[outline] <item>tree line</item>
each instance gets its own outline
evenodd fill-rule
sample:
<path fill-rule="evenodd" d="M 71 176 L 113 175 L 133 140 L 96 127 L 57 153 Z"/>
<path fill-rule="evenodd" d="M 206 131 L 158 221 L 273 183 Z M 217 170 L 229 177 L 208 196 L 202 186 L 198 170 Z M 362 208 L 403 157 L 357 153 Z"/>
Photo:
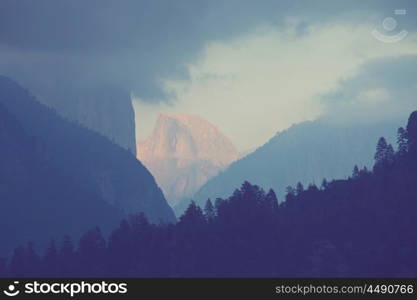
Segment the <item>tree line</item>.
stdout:
<path fill-rule="evenodd" d="M 52 240 L 48 249 L 41 254 L 37 253 L 32 243 L 17 247 L 9 261 L 0 260 L 0 275 L 5 276 L 86 277 L 90 276 L 157 277 L 215 277 L 219 276 L 248 277 L 305 277 L 370 276 L 374 277 L 417 276 L 417 111 L 410 115 L 406 128 L 399 128 L 396 149 L 382 137 L 377 144 L 373 169 L 355 167 L 349 179 L 328 181 L 324 179 L 320 186 L 311 184 L 305 188 L 300 182 L 294 187 L 288 187 L 285 199 L 279 202 L 273 190 L 265 191 L 256 185 L 246 182 L 228 198 L 208 199 L 205 206 L 201 208 L 193 202 L 175 224 L 151 224 L 144 214 L 133 215 L 124 220 L 108 237 L 104 237 L 98 227 L 85 233 L 75 246 L 70 237 L 65 236 L 59 244 Z"/>

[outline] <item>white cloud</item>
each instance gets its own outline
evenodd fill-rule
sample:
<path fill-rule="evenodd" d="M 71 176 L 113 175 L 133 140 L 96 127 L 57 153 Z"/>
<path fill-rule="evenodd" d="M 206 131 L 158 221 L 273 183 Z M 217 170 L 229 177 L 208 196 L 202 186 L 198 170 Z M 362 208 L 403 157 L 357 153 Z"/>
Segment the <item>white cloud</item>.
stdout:
<path fill-rule="evenodd" d="M 358 71 L 360 66 L 373 59 L 417 54 L 417 36 L 411 33 L 403 41 L 393 44 L 382 43 L 372 37 L 373 24 L 351 24 L 347 22 L 309 25 L 300 35 L 297 29 L 297 24 L 292 23 L 284 27 L 263 26 L 250 33 L 228 41 L 215 41 L 208 43 L 197 62 L 187 67 L 190 75 L 189 80 L 175 80 L 167 78 L 163 82 L 164 87 L 172 96 L 171 104 L 162 103 L 157 105 L 147 104 L 140 100 L 135 103 L 139 136 L 142 140 L 150 131 L 159 112 L 175 113 L 180 112 L 194 113 L 202 116 L 216 125 L 235 142 L 240 151 L 261 145 L 278 131 L 284 129 L 297 122 L 316 118 L 325 111 L 320 96 L 338 88 L 340 82 L 354 76 Z M 382 88 L 365 92 L 363 101 L 380 101 L 389 97 Z"/>
<path fill-rule="evenodd" d="M 390 94 L 388 90 L 384 88 L 374 88 L 376 89 L 371 89 L 365 90 L 360 92 L 358 96 L 358 102 L 363 102 L 366 104 L 378 105 L 386 103 L 390 101 Z"/>

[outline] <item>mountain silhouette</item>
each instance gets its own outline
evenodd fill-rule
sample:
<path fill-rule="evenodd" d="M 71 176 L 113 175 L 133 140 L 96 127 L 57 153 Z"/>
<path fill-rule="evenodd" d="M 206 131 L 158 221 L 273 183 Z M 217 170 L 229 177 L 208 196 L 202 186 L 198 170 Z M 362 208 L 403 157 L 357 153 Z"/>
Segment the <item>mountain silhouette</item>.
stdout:
<path fill-rule="evenodd" d="M 2 241 L 0 248 L 0 254 L 8 253 L 19 243 L 27 241 L 35 241 L 40 244 L 44 244 L 49 238 L 67 233 L 77 237 L 83 231 L 93 226 L 100 225 L 107 230 L 116 225 L 118 220 L 123 216 L 122 211 L 111 206 L 90 190 L 84 188 L 69 177 L 60 172 L 53 162 L 52 157 L 41 140 L 27 134 L 14 117 L 8 113 L 1 103 L 0 106 L 0 225 L 0 234 Z"/>
<path fill-rule="evenodd" d="M 354 165 L 371 167 L 373 163 L 373 157 L 375 144 L 381 135 L 385 135 L 392 142 L 395 138 L 395 129 L 399 127 L 402 121 L 390 121 L 370 124 L 345 125 L 323 120 L 309 121 L 294 125 L 284 131 L 278 133 L 265 144 L 241 159 L 231 164 L 228 168 L 211 179 L 196 192 L 192 197 L 197 203 L 202 204 L 209 198 L 225 197 L 233 192 L 233 187 L 238 186 L 245 180 L 258 185 L 265 189 L 273 188 L 281 201 L 285 195 L 286 187 L 300 182 L 305 185 L 312 183 L 320 184 L 324 178 L 330 179 L 345 178 L 350 175 Z M 190 200 L 188 199 L 181 204 L 182 210 L 186 208 Z"/>
<path fill-rule="evenodd" d="M 175 221 L 175 216 L 148 170 L 128 151 L 113 143 L 105 137 L 86 128 L 63 119 L 53 110 L 40 103 L 26 90 L 13 81 L 5 77 L 0 77 L 0 105 L 2 105 L 2 118 L 3 126 L 1 130 L 3 141 L 2 173 L 5 180 L 0 191 L 4 193 L 0 198 L 3 205 L 1 213 L 6 215 L 1 219 L 3 231 L 17 222 L 32 224 L 29 228 L 30 234 L 19 234 L 18 225 L 13 233 L 15 239 L 27 239 L 42 236 L 49 238 L 52 233 L 75 233 L 89 226 L 112 224 L 126 214 L 144 212 L 152 222 L 168 222 Z M 44 231 L 46 224 L 51 228 Z"/>
<path fill-rule="evenodd" d="M 112 232 L 108 239 L 97 229 L 88 230 L 80 239 L 76 248 L 68 240 L 64 240 L 61 251 L 57 251 L 53 241 L 43 255 L 38 255 L 30 243 L 16 248 L 8 264 L 0 264 L 0 276 L 38 276 L 55 277 L 59 276 L 130 277 L 262 277 L 304 277 L 356 277 L 365 278 L 416 277 L 417 273 L 417 238 L 415 228 L 417 217 L 417 111 L 410 115 L 406 128 L 400 127 L 397 132 L 397 147 L 393 147 L 383 136 L 378 139 L 374 153 L 374 163 L 371 169 L 354 166 L 352 174 L 346 179 L 325 181 L 319 186 L 311 184 L 305 187 L 300 183 L 288 188 L 284 200 L 279 203 L 273 190 L 266 191 L 258 186 L 245 181 L 226 198 L 218 198 L 213 202 L 208 200 L 203 209 L 192 201 L 177 223 L 167 226 L 163 224 L 151 226 L 142 214 L 125 219 Z"/>

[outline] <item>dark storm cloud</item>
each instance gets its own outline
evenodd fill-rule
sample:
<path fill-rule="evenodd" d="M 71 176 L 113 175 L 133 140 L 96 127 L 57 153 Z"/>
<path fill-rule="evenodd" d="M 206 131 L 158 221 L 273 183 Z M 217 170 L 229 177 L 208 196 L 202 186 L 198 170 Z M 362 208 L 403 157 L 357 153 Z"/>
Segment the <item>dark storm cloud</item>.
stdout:
<path fill-rule="evenodd" d="M 280 25 L 285 16 L 299 16 L 319 21 L 328 18 L 334 18 L 346 14 L 367 14 L 374 11 L 390 14 L 394 8 L 407 8 L 409 14 L 415 14 L 415 4 L 411 1 L 398 2 L 386 1 L 364 1 L 348 4 L 336 1 L 277 1 L 273 0 L 255 1 L 227 0 L 223 1 L 183 0 L 174 1 L 166 0 L 122 0 L 0 0 L 0 73 L 13 77 L 42 94 L 55 92 L 59 94 L 63 90 L 75 87 L 108 84 L 116 85 L 133 92 L 140 97 L 156 101 L 163 99 L 165 95 L 159 84 L 161 79 L 168 76 L 187 76 L 184 65 L 193 61 L 207 41 L 218 39 L 226 39 L 249 30 L 261 23 Z"/>
<path fill-rule="evenodd" d="M 3 58 L 8 58 L 3 64 L 17 77 L 26 77 L 27 72 L 39 75 L 53 81 L 63 81 L 68 85 L 91 84 L 98 82 L 111 82 L 135 90 L 144 97 L 157 98 L 161 96 L 157 83 L 157 76 L 164 76 L 166 72 L 180 73 L 182 62 L 196 51 L 199 37 L 197 20 L 202 18 L 203 8 L 199 7 L 197 1 L 182 3 L 175 1 L 57 1 L 53 0 L 27 1 L 16 1 L 1 1 L 0 18 L 0 45 L 4 46 Z M 15 53 L 21 53 L 20 57 L 13 60 L 10 56 L 16 57 Z"/>

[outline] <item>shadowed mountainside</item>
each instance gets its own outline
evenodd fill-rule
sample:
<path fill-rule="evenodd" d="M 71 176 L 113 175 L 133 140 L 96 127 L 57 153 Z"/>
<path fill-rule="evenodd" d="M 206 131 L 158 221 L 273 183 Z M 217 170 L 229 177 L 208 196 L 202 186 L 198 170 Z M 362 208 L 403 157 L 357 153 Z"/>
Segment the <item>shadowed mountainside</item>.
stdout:
<path fill-rule="evenodd" d="M 402 121 L 393 121 L 375 124 L 342 125 L 322 120 L 305 122 L 295 125 L 284 131 L 279 133 L 264 145 L 252 153 L 230 165 L 226 170 L 210 180 L 192 197 L 197 203 L 202 204 L 209 198 L 225 197 L 233 192 L 233 187 L 238 186 L 244 181 L 252 182 L 266 189 L 273 188 L 281 200 L 284 196 L 286 187 L 300 182 L 305 185 L 314 182 L 318 185 L 324 179 L 346 178 L 350 174 L 354 165 L 371 167 L 373 163 L 374 146 L 379 136 L 385 135 L 390 141 L 394 140 L 394 132 Z M 188 205 L 189 199 L 181 204 L 182 211 Z"/>
<path fill-rule="evenodd" d="M 300 183 L 294 188 L 289 188 L 285 200 L 279 203 L 273 190 L 266 191 L 246 181 L 227 198 L 218 198 L 213 204 L 209 199 L 203 209 L 192 202 L 176 224 L 168 225 L 150 225 L 143 215 L 134 216 L 122 222 L 106 240 L 98 229 L 87 231 L 80 239 L 77 248 L 66 238 L 59 251 L 53 242 L 40 258 L 30 245 L 17 247 L 7 264 L 0 264 L 0 276 L 38 276 L 55 277 L 66 276 L 83 277 L 87 276 L 102 277 L 252 277 L 368 277 L 373 278 L 388 277 L 417 277 L 417 246 L 416 222 L 417 218 L 417 110 L 410 117 L 406 128 L 399 127 L 397 137 L 397 150 L 382 137 L 378 140 L 372 170 L 353 168 L 354 172 L 345 180 L 333 180 L 318 186 L 311 184 L 305 189 Z"/>
<path fill-rule="evenodd" d="M 50 165 L 58 170 L 64 178 L 68 178 L 73 184 L 68 184 L 68 190 L 74 184 L 74 189 L 85 190 L 86 192 L 82 198 L 92 195 L 103 203 L 124 214 L 144 212 L 152 222 L 167 221 L 174 221 L 175 217 L 172 210 L 166 202 L 162 193 L 149 171 L 128 151 L 113 143 L 106 138 L 82 126 L 66 121 L 51 109 L 41 104 L 27 91 L 11 80 L 5 77 L 0 77 L 0 103 L 4 108 L 20 125 L 25 134 L 38 141 L 37 144 L 42 145 L 47 158 L 46 167 Z M 63 206 L 69 205 L 67 201 L 78 201 L 77 193 L 66 192 L 63 188 L 63 192 L 67 194 L 64 201 L 57 193 L 55 201 Z M 34 200 L 43 198 L 47 194 L 56 189 L 52 183 L 48 185 L 43 185 L 43 192 L 39 190 L 31 196 Z M 34 151 L 32 146 L 18 146 L 19 140 L 14 140 L 16 147 L 23 149 L 27 152 L 21 154 L 30 157 L 30 152 Z M 72 222 L 67 226 L 72 226 L 79 221 L 75 212 L 72 216 Z M 54 213 L 48 206 L 45 212 Z M 31 210 L 23 210 L 29 216 Z M 40 175 L 33 175 L 32 177 L 43 177 Z M 34 219 L 42 216 L 33 215 Z M 46 176 L 45 183 L 50 176 Z M 21 205 L 25 203 L 21 198 Z M 56 226 L 52 222 L 49 226 Z M 24 190 L 24 182 L 21 186 Z M 9 197 L 10 202 L 14 199 Z M 11 161 L 21 160 L 17 159 Z"/>
<path fill-rule="evenodd" d="M 122 211 L 105 202 L 96 194 L 89 189 L 84 188 L 75 181 L 58 170 L 53 161 L 52 157 L 41 140 L 27 134 L 15 118 L 7 112 L 0 102 L 0 234 L 1 238 L 0 253 L 8 253 L 21 242 L 34 241 L 39 245 L 45 245 L 50 238 L 68 234 L 72 236 L 78 236 L 87 229 L 99 225 L 106 231 L 116 225 L 123 216 Z"/>
<path fill-rule="evenodd" d="M 109 85 L 100 85 L 87 88 L 73 87 L 61 87 L 61 89 L 53 89 L 54 93 L 43 90 L 43 94 L 38 95 L 38 100 L 43 103 L 56 110 L 59 114 L 73 122 L 79 123 L 88 128 L 105 136 L 122 147 L 136 154 L 135 119 L 133 106 L 131 102 L 130 94 L 122 89 Z M 61 91 L 58 94 L 57 90 Z"/>

